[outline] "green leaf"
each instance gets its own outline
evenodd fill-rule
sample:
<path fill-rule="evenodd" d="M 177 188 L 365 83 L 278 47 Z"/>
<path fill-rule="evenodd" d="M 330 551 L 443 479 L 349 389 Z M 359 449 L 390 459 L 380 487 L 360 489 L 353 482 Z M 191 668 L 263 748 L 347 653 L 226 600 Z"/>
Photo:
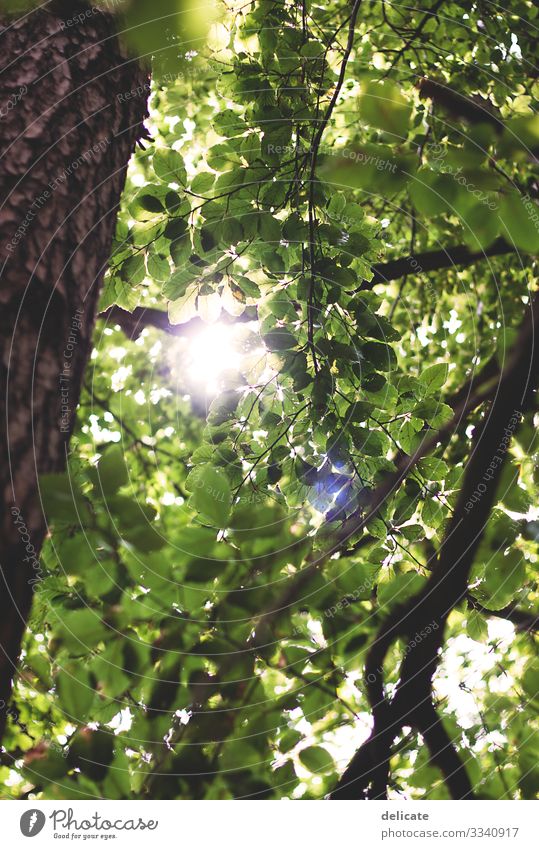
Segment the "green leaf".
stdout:
<path fill-rule="evenodd" d="M 418 465 L 418 469 L 423 477 L 431 481 L 435 481 L 439 482 L 444 480 L 449 471 L 449 468 L 445 462 L 435 457 L 427 457 L 419 461 Z"/>
<path fill-rule="evenodd" d="M 390 371 L 394 370 L 397 364 L 397 359 L 393 348 L 389 345 L 379 342 L 367 342 L 362 347 L 362 356 L 372 365 L 377 369 L 384 371 Z"/>
<path fill-rule="evenodd" d="M 425 578 L 415 572 L 408 572 L 398 575 L 387 583 L 380 584 L 378 588 L 378 601 L 381 608 L 386 608 L 391 609 L 398 604 L 401 604 L 422 590 L 426 582 Z"/>
<path fill-rule="evenodd" d="M 258 219 L 258 231 L 263 240 L 271 244 L 272 243 L 279 243 L 281 238 L 281 222 L 268 213 L 262 213 Z"/>
<path fill-rule="evenodd" d="M 168 310 L 169 320 L 171 324 L 183 324 L 194 318 L 197 314 L 197 289 L 190 286 L 187 290 L 184 295 L 169 303 Z"/>
<path fill-rule="evenodd" d="M 129 475 L 122 447 L 119 445 L 113 445 L 107 449 L 99 461 L 98 466 L 98 473 L 100 484 L 105 495 L 112 495 L 121 487 L 128 483 L 129 479 Z"/>
<path fill-rule="evenodd" d="M 158 178 L 167 183 L 174 182 L 185 185 L 186 181 L 186 172 L 182 156 L 176 151 L 172 149 L 158 149 L 155 153 L 153 159 L 153 167 Z"/>
<path fill-rule="evenodd" d="M 293 244 L 302 243 L 308 236 L 308 228 L 306 222 L 296 213 L 292 213 L 285 221 L 283 225 L 283 238 Z"/>
<path fill-rule="evenodd" d="M 77 483 L 68 473 L 42 475 L 39 480 L 39 491 L 45 513 L 49 520 L 77 524 L 87 516 L 87 507 L 85 499 L 80 491 Z"/>
<path fill-rule="evenodd" d="M 256 299 L 261 297 L 261 293 L 258 285 L 247 277 L 243 275 L 235 279 L 237 285 L 245 295 L 246 297 Z"/>
<path fill-rule="evenodd" d="M 366 123 L 399 137 L 404 138 L 408 133 L 412 109 L 408 100 L 394 84 L 371 82 L 364 86 L 360 101 L 360 118 Z"/>
<path fill-rule="evenodd" d="M 230 485 L 225 473 L 208 464 L 194 469 L 189 478 L 189 485 L 192 491 L 190 502 L 191 506 L 200 514 L 202 519 L 218 527 L 225 527 L 230 515 L 232 500 Z"/>
<path fill-rule="evenodd" d="M 412 415 L 410 418 L 405 420 L 398 430 L 397 438 L 402 448 L 406 453 L 411 454 L 417 446 L 418 443 L 421 438 L 420 432 L 423 426 L 423 421 Z"/>
<path fill-rule="evenodd" d="M 374 430 L 361 427 L 351 427 L 351 433 L 353 438 L 354 448 L 359 452 L 366 455 L 378 457 L 383 455 L 386 443 L 385 437 L 381 434 Z"/>
<path fill-rule="evenodd" d="M 144 279 L 146 271 L 145 267 L 144 254 L 142 253 L 130 255 L 123 263 L 120 271 L 122 279 L 134 286 L 139 283 Z"/>
<path fill-rule="evenodd" d="M 213 121 L 214 128 L 219 134 L 228 138 L 236 136 L 245 132 L 248 128 L 244 120 L 235 112 L 231 109 L 224 109 L 217 114 Z"/>
<path fill-rule="evenodd" d="M 55 629 L 67 647 L 76 653 L 81 653 L 85 650 L 89 652 L 94 649 L 97 644 L 106 639 L 110 632 L 105 627 L 101 618 L 97 612 L 90 608 L 78 608 L 73 610 L 63 610 L 57 623 Z"/>
<path fill-rule="evenodd" d="M 166 256 L 153 253 L 148 256 L 147 263 L 147 269 L 148 273 L 155 281 L 164 282 L 170 277 L 170 268 L 169 261 Z"/>
<path fill-rule="evenodd" d="M 158 550 L 164 547 L 167 543 L 166 539 L 158 529 L 149 524 L 142 524 L 123 532 L 122 537 L 142 552 L 150 552 Z"/>
<path fill-rule="evenodd" d="M 421 517 L 427 526 L 436 529 L 438 528 L 444 519 L 444 509 L 441 503 L 436 497 L 429 495 L 424 502 L 421 513 Z"/>
<path fill-rule="evenodd" d="M 467 623 L 466 627 L 468 636 L 474 640 L 480 642 L 484 642 L 488 637 L 488 626 L 484 616 L 479 611 L 473 610 L 467 614 Z"/>
<path fill-rule="evenodd" d="M 503 227 L 503 234 L 510 244 L 514 244 L 521 250 L 535 254 L 539 253 L 539 207 L 528 197 L 524 198 L 515 192 L 510 192 L 502 198 L 500 210 L 500 217 Z"/>
<path fill-rule="evenodd" d="M 229 217 L 224 220 L 221 225 L 221 242 L 228 247 L 236 244 L 244 238 L 244 231 L 241 223 L 235 218 Z"/>
<path fill-rule="evenodd" d="M 428 217 L 454 212 L 454 204 L 458 194 L 458 186 L 453 178 L 445 174 L 438 174 L 428 169 L 419 169 L 409 184 L 408 191 L 415 209 L 422 215 Z"/>
<path fill-rule="evenodd" d="M 84 723 L 88 716 L 95 699 L 95 692 L 92 685 L 89 674 L 82 664 L 66 664 L 58 673 L 56 681 L 60 709 L 64 711 L 68 720 L 75 723 Z"/>
<path fill-rule="evenodd" d="M 141 209 L 147 212 L 157 214 L 164 212 L 163 202 L 153 194 L 149 193 L 143 193 L 138 197 L 137 202 Z"/>
<path fill-rule="evenodd" d="M 516 593 L 524 584 L 526 577 L 525 561 L 521 552 L 515 549 L 506 554 L 500 553 L 490 558 L 486 566 L 485 581 L 480 587 L 481 593 L 485 594 L 488 608 L 500 609 L 513 600 Z"/>
<path fill-rule="evenodd" d="M 84 576 L 85 572 L 96 567 L 97 557 L 96 549 L 99 543 L 99 536 L 85 529 L 84 533 L 79 533 L 64 540 L 62 540 L 58 550 L 58 559 L 62 569 L 68 574 Z"/>
<path fill-rule="evenodd" d="M 311 746 L 300 751 L 299 755 L 299 759 L 304 766 L 312 773 L 325 773 L 333 771 L 335 767 L 334 761 L 330 754 L 325 748 L 318 746 Z"/>
<path fill-rule="evenodd" d="M 290 331 L 284 328 L 275 328 L 262 337 L 265 345 L 271 351 L 277 352 L 285 350 L 290 350 L 298 346 L 297 340 Z"/>
<path fill-rule="evenodd" d="M 251 769 L 258 767 L 261 763 L 263 756 L 251 744 L 241 741 L 227 740 L 219 759 L 219 766 L 221 770 L 228 771 Z"/>
<path fill-rule="evenodd" d="M 421 386 L 426 395 L 436 394 L 445 384 L 448 372 L 448 365 L 444 363 L 436 363 L 435 365 L 429 366 L 421 372 L 419 378 Z"/>
<path fill-rule="evenodd" d="M 539 659 L 534 658 L 526 665 L 522 679 L 522 685 L 524 690 L 531 699 L 539 700 Z"/>
<path fill-rule="evenodd" d="M 211 172 L 199 172 L 194 178 L 191 184 L 191 191 L 195 193 L 195 194 L 204 195 L 211 190 L 214 184 L 216 175 Z"/>

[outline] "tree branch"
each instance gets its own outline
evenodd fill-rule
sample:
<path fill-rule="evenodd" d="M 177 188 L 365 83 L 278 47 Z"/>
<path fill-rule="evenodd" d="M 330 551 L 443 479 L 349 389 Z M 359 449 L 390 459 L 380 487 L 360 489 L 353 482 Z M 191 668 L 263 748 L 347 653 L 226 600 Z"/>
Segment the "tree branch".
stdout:
<path fill-rule="evenodd" d="M 473 795 L 473 789 L 464 765 L 434 706 L 433 702 L 429 700 L 416 713 L 416 727 L 421 734 L 428 748 L 432 764 L 440 769 L 452 799 L 470 799 Z"/>
<path fill-rule="evenodd" d="M 439 250 L 420 253 L 384 263 L 374 264 L 373 269 L 374 275 L 371 281 L 363 281 L 361 285 L 351 292 L 351 294 L 370 289 L 376 285 L 385 283 L 412 274 L 418 275 L 428 272 L 461 266 L 466 267 L 487 258 L 515 252 L 515 248 L 500 237 L 489 248 L 479 252 L 472 252 L 466 245 L 444 248 Z"/>
<path fill-rule="evenodd" d="M 471 124 L 491 124 L 500 134 L 504 128 L 504 124 L 499 112 L 489 99 L 476 94 L 471 97 L 466 96 L 452 89 L 447 85 L 428 78 L 424 78 L 419 81 L 418 87 L 421 99 L 429 99 L 447 111 L 456 118 L 460 118 Z"/>
<path fill-rule="evenodd" d="M 467 267 L 487 258 L 515 252 L 515 248 L 500 238 L 483 252 L 473 252 L 463 245 L 420 253 L 385 263 L 378 263 L 373 266 L 374 275 L 372 281 L 363 281 L 351 294 L 370 289 L 376 285 L 381 284 L 413 274 L 419 275 L 423 273 L 461 266 Z M 138 307 L 130 312 L 118 306 L 112 306 L 98 316 L 112 323 L 119 325 L 129 339 L 137 339 L 145 328 L 152 327 L 178 337 L 188 335 L 206 326 L 201 319 L 196 318 L 184 324 L 176 325 L 171 324 L 165 311 L 156 308 Z M 256 308 L 248 307 L 240 316 L 227 319 L 233 322 L 246 322 L 257 319 Z"/>
<path fill-rule="evenodd" d="M 145 328 L 152 327 L 173 336 L 182 337 L 191 335 L 210 326 L 201 319 L 197 317 L 183 324 L 174 325 L 170 323 L 167 312 L 154 308 L 136 307 L 132 313 L 118 306 L 112 306 L 98 316 L 108 323 L 119 326 L 130 340 L 136 340 Z M 257 320 L 257 312 L 255 307 L 247 307 L 241 315 L 236 317 L 230 317 L 225 313 L 221 320 L 225 323 L 247 322 Z"/>
<path fill-rule="evenodd" d="M 309 180 L 308 222 L 309 230 L 309 252 L 310 278 L 307 310 L 309 347 L 311 351 L 315 372 L 318 372 L 318 364 L 316 350 L 314 343 L 314 325 L 317 309 L 315 301 L 316 256 L 315 245 L 315 234 L 316 222 L 314 194 L 315 190 L 316 170 L 321 141 L 335 107 L 343 85 L 347 66 L 353 47 L 355 28 L 362 0 L 355 0 L 352 10 L 349 23 L 347 42 L 336 85 L 328 107 L 315 134 L 311 148 Z"/>
<path fill-rule="evenodd" d="M 527 632 L 534 633 L 539 631 L 539 614 L 530 613 L 521 610 L 514 604 L 510 604 L 499 610 L 492 610 L 482 605 L 473 596 L 469 595 L 466 597 L 471 608 L 480 612 L 486 616 L 490 616 L 504 619 L 511 622 L 514 625 L 517 632 Z"/>
<path fill-rule="evenodd" d="M 437 666 L 445 628 L 450 612 L 466 596 L 469 574 L 495 499 L 496 490 L 512 435 L 522 415 L 531 405 L 539 372 L 539 346 L 536 341 L 539 325 L 539 292 L 529 306 L 509 362 L 500 380 L 492 406 L 478 431 L 477 441 L 468 463 L 463 486 L 437 559 L 425 588 L 408 602 L 397 607 L 383 623 L 367 656 L 366 669 L 366 688 L 374 719 L 373 733 L 357 752 L 338 784 L 331 798 L 345 798 L 351 786 L 360 798 L 375 791 L 372 758 L 376 742 L 383 741 L 384 745 L 379 753 L 381 769 L 386 770 L 392 741 L 403 725 L 408 724 L 429 735 L 427 741 L 432 755 L 446 771 L 450 792 L 460 798 L 471 795 L 462 766 L 449 746 L 439 722 L 426 732 L 425 716 L 432 701 L 432 679 Z M 390 645 L 400 636 L 407 638 L 407 647 L 402 661 L 398 685 L 393 699 L 389 701 L 384 691 L 383 664 Z M 481 498 L 470 507 L 469 497 L 482 485 Z M 419 629 L 424 636 L 419 640 L 411 638 Z M 492 467 L 496 456 L 499 461 Z"/>
<path fill-rule="evenodd" d="M 431 9 L 427 10 L 426 13 L 411 36 L 397 53 L 391 64 L 391 66 L 384 76 L 388 76 L 389 72 L 395 67 L 399 60 L 406 52 L 420 35 L 426 25 L 436 14 L 443 4 L 444 0 L 438 0 L 434 4 Z"/>
<path fill-rule="evenodd" d="M 396 470 L 387 474 L 370 496 L 370 501 L 363 514 L 351 516 L 344 522 L 339 530 L 333 533 L 327 547 L 321 551 L 314 552 L 304 568 L 291 579 L 285 591 L 268 610 L 264 611 L 258 618 L 258 629 L 262 625 L 268 624 L 297 599 L 298 595 L 326 561 L 352 539 L 362 532 L 369 523 L 376 517 L 388 498 L 393 494 L 421 459 L 434 450 L 440 442 L 447 438 L 462 421 L 470 411 L 491 398 L 499 383 L 489 383 L 480 389 L 472 396 L 469 392 L 465 399 L 454 407 L 454 417 L 438 431 L 427 433 L 413 454 L 409 455 L 401 451 L 394 459 Z M 362 546 L 365 541 L 362 536 L 357 545 Z"/>

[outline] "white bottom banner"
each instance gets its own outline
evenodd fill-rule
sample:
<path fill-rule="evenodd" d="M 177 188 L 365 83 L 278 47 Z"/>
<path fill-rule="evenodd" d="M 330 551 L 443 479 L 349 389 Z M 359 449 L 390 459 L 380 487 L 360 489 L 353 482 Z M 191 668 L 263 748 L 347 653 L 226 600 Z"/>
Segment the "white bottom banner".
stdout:
<path fill-rule="evenodd" d="M 538 845 L 536 817 L 539 813 L 539 807 L 534 801 L 420 802 L 342 802 L 312 801 L 307 805 L 300 802 L 248 801 L 229 802 L 211 801 L 132 801 L 17 802 L 5 801 L 0 808 L 2 845 L 10 848 L 28 846 L 28 841 L 35 838 L 34 848 L 77 844 L 150 845 L 156 840 L 160 849 L 188 845 L 201 849 L 214 845 L 222 849 L 275 849 L 275 844 L 284 842 L 286 848 L 331 849 L 342 840 L 349 847 L 430 847 L 499 847 L 531 849 Z"/>

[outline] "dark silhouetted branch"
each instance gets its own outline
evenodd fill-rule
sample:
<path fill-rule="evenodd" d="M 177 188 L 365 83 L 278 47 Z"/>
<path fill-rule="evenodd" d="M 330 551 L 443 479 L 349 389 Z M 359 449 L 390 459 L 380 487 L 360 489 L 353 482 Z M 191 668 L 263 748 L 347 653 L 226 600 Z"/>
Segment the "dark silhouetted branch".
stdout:
<path fill-rule="evenodd" d="M 505 619 L 510 622 L 515 626 L 516 631 L 534 633 L 539 631 L 539 614 L 529 613 L 520 609 L 515 604 L 510 604 L 499 610 L 492 610 L 482 605 L 470 595 L 467 596 L 469 606 L 487 616 Z"/>
<path fill-rule="evenodd" d="M 376 285 L 381 284 L 410 275 L 416 275 L 460 266 L 467 267 L 479 261 L 492 257 L 515 252 L 515 248 L 500 237 L 490 247 L 478 252 L 471 251 L 467 246 L 463 245 L 420 253 L 384 263 L 378 263 L 373 266 L 374 275 L 371 281 L 364 281 L 354 292 L 371 289 Z"/>
<path fill-rule="evenodd" d="M 471 124 L 489 124 L 500 133 L 504 130 L 504 123 L 497 109 L 489 99 L 477 94 L 470 96 L 463 95 L 447 85 L 428 78 L 424 78 L 419 81 L 418 86 L 421 99 L 429 99 L 446 111 L 455 118 L 459 118 Z"/>
<path fill-rule="evenodd" d="M 136 307 L 132 313 L 117 306 L 112 306 L 98 316 L 109 324 L 118 325 L 130 340 L 137 339 L 146 328 L 151 327 L 165 332 L 170 335 L 181 337 L 188 336 L 208 327 L 207 323 L 198 318 L 194 318 L 185 323 L 175 325 L 170 323 L 167 312 L 154 308 Z M 256 307 L 247 307 L 241 315 L 237 317 L 228 316 L 225 312 L 221 320 L 225 323 L 246 322 L 256 320 L 257 316 Z"/>
<path fill-rule="evenodd" d="M 448 615 L 466 597 L 469 574 L 495 499 L 496 489 L 511 440 L 523 414 L 535 400 L 535 389 L 539 374 L 539 346 L 536 341 L 539 328 L 539 293 L 528 307 L 517 341 L 502 375 L 491 407 L 477 431 L 476 443 L 468 463 L 462 488 L 438 556 L 424 589 L 406 603 L 397 606 L 383 623 L 367 656 L 365 675 L 366 689 L 374 720 L 373 733 L 356 753 L 330 798 L 349 798 L 347 787 L 354 787 L 356 798 L 380 798 L 377 772 L 386 773 L 393 739 L 404 725 L 412 725 L 424 734 L 432 757 L 444 771 L 451 794 L 456 798 L 472 797 L 463 765 L 428 706 L 432 704 L 432 679 L 437 667 Z M 405 637 L 407 644 L 394 697 L 389 701 L 384 689 L 383 664 L 389 648 L 397 637 Z M 471 503 L 470 497 L 480 486 L 481 498 Z M 418 631 L 423 635 L 419 641 L 413 637 Z M 428 728 L 429 709 L 433 728 Z"/>
<path fill-rule="evenodd" d="M 428 272 L 460 266 L 466 267 L 487 258 L 515 252 L 515 248 L 500 238 L 483 252 L 472 252 L 464 245 L 420 253 L 385 263 L 378 263 L 373 266 L 374 278 L 370 281 L 364 281 L 354 292 L 371 289 L 377 284 L 381 284 L 413 274 L 418 275 Z M 132 313 L 117 306 L 112 306 L 99 315 L 99 317 L 119 326 L 130 339 L 137 339 L 145 328 L 152 327 L 175 336 L 185 336 L 205 326 L 201 319 L 195 318 L 184 324 L 175 325 L 171 324 L 165 311 L 154 308 L 136 307 Z M 224 320 L 242 322 L 256 320 L 256 308 L 248 307 L 239 317 L 227 317 L 223 314 Z"/>
<path fill-rule="evenodd" d="M 432 764 L 440 769 L 452 799 L 471 799 L 473 795 L 473 789 L 465 767 L 435 708 L 433 703 L 429 701 L 421 706 L 415 715 L 415 725 L 422 736 L 427 746 Z"/>

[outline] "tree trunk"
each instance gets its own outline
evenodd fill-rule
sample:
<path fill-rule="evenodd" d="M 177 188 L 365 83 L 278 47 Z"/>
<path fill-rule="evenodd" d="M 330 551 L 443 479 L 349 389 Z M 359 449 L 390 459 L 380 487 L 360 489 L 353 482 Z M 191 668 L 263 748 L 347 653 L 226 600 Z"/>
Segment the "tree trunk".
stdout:
<path fill-rule="evenodd" d="M 83 375 L 91 348 L 91 339 L 100 288 L 109 253 L 127 165 L 137 139 L 142 135 L 149 79 L 139 62 L 126 55 L 115 35 L 113 17 L 89 8 L 78 20 L 71 18 L 39 9 L 15 19 L 0 16 L 0 181 L 0 486 L 0 740 L 4 729 L 12 683 L 34 589 L 40 580 L 39 553 L 47 529 L 39 497 L 38 476 L 63 470 Z"/>

